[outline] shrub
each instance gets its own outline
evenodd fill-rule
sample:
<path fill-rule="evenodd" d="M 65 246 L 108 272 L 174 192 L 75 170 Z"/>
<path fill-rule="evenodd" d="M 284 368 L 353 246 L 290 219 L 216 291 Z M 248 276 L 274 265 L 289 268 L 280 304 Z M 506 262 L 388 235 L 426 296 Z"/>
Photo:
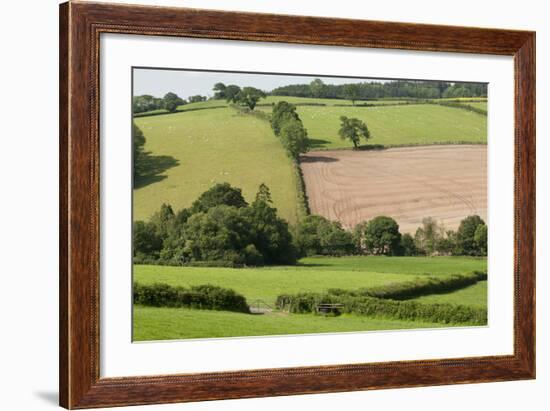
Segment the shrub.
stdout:
<path fill-rule="evenodd" d="M 465 218 L 461 222 L 456 234 L 456 240 L 457 244 L 456 253 L 460 255 L 469 255 L 476 256 L 483 255 L 484 250 L 486 255 L 486 241 L 485 244 L 485 250 L 480 249 L 475 238 L 476 231 L 480 225 L 485 225 L 484 221 L 477 215 L 473 215 Z M 481 236 L 479 239 L 482 240 Z"/>
<path fill-rule="evenodd" d="M 352 234 L 344 230 L 338 222 L 333 222 L 319 215 L 309 215 L 302 219 L 296 226 L 296 243 L 300 251 L 304 255 L 344 255 L 352 253 L 354 249 Z"/>
<path fill-rule="evenodd" d="M 365 251 L 371 254 L 378 255 L 400 255 L 400 250 L 401 236 L 397 222 L 392 218 L 384 216 L 379 216 L 367 222 L 358 224 L 355 228 L 354 233 L 355 243 L 358 251 Z"/>
<path fill-rule="evenodd" d="M 228 183 L 218 183 L 200 195 L 198 199 L 193 202 L 191 209 L 191 213 L 204 212 L 208 211 L 210 208 L 222 205 L 237 207 L 237 208 L 244 207 L 248 205 L 243 196 L 241 189 L 232 186 Z"/>
<path fill-rule="evenodd" d="M 318 305 L 322 303 L 338 303 L 343 304 L 342 312 L 374 317 L 379 317 L 411 321 L 427 321 L 447 324 L 452 323 L 464 323 L 478 325 L 487 325 L 487 313 L 485 309 L 453 304 L 424 304 L 412 301 L 400 301 L 363 296 L 305 293 L 294 295 L 282 295 L 277 298 L 276 307 L 282 310 L 287 310 L 292 313 L 316 313 Z"/>
<path fill-rule="evenodd" d="M 133 292 L 133 298 L 134 304 L 159 307 L 189 308 L 230 311 L 246 313 L 250 313 L 245 297 L 237 293 L 233 290 L 211 285 L 205 285 L 193 286 L 189 288 L 179 287 L 174 287 L 167 284 L 158 283 L 149 285 L 143 285 L 138 283 L 134 283 Z"/>

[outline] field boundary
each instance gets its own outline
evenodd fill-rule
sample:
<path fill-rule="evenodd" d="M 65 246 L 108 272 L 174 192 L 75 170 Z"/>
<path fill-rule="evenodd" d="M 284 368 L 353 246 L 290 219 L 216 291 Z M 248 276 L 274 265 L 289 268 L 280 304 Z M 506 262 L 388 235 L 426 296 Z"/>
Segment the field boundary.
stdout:
<path fill-rule="evenodd" d="M 305 188 L 305 183 L 299 159 L 296 159 L 291 156 L 288 156 L 291 161 L 295 180 L 297 203 L 297 221 L 309 215 L 310 215 L 310 209 L 306 191 Z M 263 121 L 270 122 L 271 117 L 270 114 L 259 111 L 255 111 L 233 104 L 229 106 L 234 109 L 239 113 L 243 115 L 250 115 Z M 273 136 L 279 141 L 280 141 L 274 133 Z"/>

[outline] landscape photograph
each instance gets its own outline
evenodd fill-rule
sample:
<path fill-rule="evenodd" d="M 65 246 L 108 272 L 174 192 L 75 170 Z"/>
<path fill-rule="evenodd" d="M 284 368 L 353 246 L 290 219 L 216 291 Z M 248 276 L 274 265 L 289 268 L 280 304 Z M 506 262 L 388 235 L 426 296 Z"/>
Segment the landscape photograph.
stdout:
<path fill-rule="evenodd" d="M 132 225 L 133 341 L 143 341 L 266 336 L 487 326 L 488 250 L 487 189 L 487 84 L 469 82 L 235 72 L 133 67 L 131 124 L 133 168 Z"/>

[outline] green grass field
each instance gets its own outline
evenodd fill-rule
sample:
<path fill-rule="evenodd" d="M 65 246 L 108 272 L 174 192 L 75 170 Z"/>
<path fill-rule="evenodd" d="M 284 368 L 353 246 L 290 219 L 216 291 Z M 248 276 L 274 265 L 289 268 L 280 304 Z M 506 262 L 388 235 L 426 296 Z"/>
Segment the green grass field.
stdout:
<path fill-rule="evenodd" d="M 432 303 L 447 303 L 465 305 L 487 308 L 487 281 L 481 281 L 473 285 L 460 290 L 445 294 L 439 294 L 424 296 L 414 299 L 418 302 L 431 304 Z"/>
<path fill-rule="evenodd" d="M 318 107 L 304 106 L 298 107 L 298 112 L 316 149 L 323 148 L 329 149 L 338 148 L 347 148 L 351 146 L 351 142 L 342 140 L 338 135 L 340 116 L 345 116 L 358 118 L 366 122 L 371 133 L 371 138 L 367 144 L 396 145 L 446 143 L 464 142 L 473 143 L 487 143 L 487 118 L 483 115 L 454 108 L 428 104 L 381 107 Z"/>
<path fill-rule="evenodd" d="M 396 330 L 418 328 L 438 328 L 446 325 L 436 323 L 403 321 L 347 315 L 336 317 L 325 317 L 312 315 L 298 314 L 287 315 L 282 313 L 267 315 L 254 315 L 220 311 L 198 310 L 134 306 L 134 324 L 133 337 L 134 341 L 144 341 L 177 339 L 275 335 L 363 331 L 386 330 Z"/>
<path fill-rule="evenodd" d="M 443 276 L 451 274 L 457 274 L 486 269 L 486 259 L 462 257 L 386 257 L 371 256 L 367 257 L 313 257 L 300 260 L 300 265 L 236 269 L 231 268 L 175 267 L 147 265 L 134 265 L 134 281 L 144 284 L 149 284 L 157 282 L 181 286 L 210 284 L 233 289 L 246 297 L 249 304 L 258 298 L 269 304 L 274 304 L 277 295 L 304 292 L 323 292 L 330 288 L 353 289 L 384 285 L 390 283 L 409 281 L 421 276 Z"/>
<path fill-rule="evenodd" d="M 487 102 L 470 102 L 466 103 L 462 103 L 465 105 L 480 109 L 487 110 Z"/>
<path fill-rule="evenodd" d="M 134 281 L 144 284 L 160 282 L 172 285 L 187 286 L 203 284 L 211 284 L 233 289 L 246 297 L 249 305 L 260 299 L 272 306 L 277 296 L 286 293 L 297 293 L 302 291 L 323 292 L 330 288 L 356 289 L 362 287 L 369 287 L 404 281 L 410 281 L 422 276 L 444 276 L 455 273 L 466 273 L 475 270 L 486 270 L 486 259 L 462 257 L 370 257 L 314 257 L 301 259 L 299 266 L 249 268 L 245 269 L 152 266 L 134 265 Z M 305 333 L 359 331 L 441 327 L 442 324 L 403 321 L 347 315 L 331 318 L 312 315 L 288 314 L 275 311 L 271 314 L 257 315 L 212 311 L 134 306 L 134 340 L 143 340 L 220 337 L 254 335 L 275 335 Z M 481 306 L 486 306 L 486 289 L 482 283 L 452 293 L 421 297 L 426 303 L 445 302 Z"/>
<path fill-rule="evenodd" d="M 137 118 L 135 122 L 142 130 L 146 138 L 145 151 L 151 152 L 152 160 L 158 161 L 159 171 L 149 181 L 141 182 L 134 190 L 134 220 L 145 220 L 158 210 L 163 202 L 171 204 L 176 210 L 189 205 L 202 193 L 216 183 L 227 182 L 242 189 L 246 200 L 252 201 L 261 182 L 267 184 L 271 191 L 274 203 L 282 217 L 292 223 L 296 222 L 297 204 L 296 183 L 290 160 L 280 143 L 274 136 L 268 123 L 253 117 L 240 115 L 232 108 L 222 108 Z M 162 167 L 168 162 L 170 167 Z"/>

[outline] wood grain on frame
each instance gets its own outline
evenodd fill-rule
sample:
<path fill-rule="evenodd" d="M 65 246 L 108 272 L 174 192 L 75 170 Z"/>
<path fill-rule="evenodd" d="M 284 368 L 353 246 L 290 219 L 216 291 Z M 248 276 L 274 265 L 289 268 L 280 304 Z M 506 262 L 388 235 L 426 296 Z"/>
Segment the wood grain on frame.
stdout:
<path fill-rule="evenodd" d="M 82 408 L 267 396 L 511 380 L 535 378 L 535 36 L 533 32 L 322 18 L 211 11 L 191 9 L 70 2 L 60 5 L 60 404 L 67 408 Z M 100 33 L 114 33 L 242 40 L 448 52 L 482 53 L 515 56 L 515 250 L 514 355 L 505 356 L 274 369 L 144 377 L 100 378 L 99 363 L 99 62 Z"/>

